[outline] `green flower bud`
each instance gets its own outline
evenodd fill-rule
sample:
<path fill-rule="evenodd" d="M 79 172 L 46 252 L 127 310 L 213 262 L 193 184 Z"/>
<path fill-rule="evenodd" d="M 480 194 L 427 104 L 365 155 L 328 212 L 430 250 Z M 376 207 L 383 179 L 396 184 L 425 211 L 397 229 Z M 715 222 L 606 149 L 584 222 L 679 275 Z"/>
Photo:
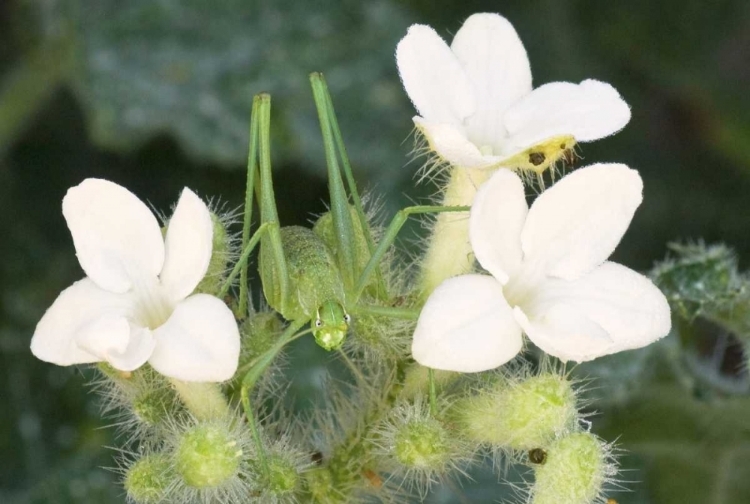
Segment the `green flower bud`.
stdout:
<path fill-rule="evenodd" d="M 723 245 L 708 246 L 702 243 L 685 245 L 673 243 L 668 246 L 675 256 L 657 265 L 650 274 L 652 278 L 668 299 L 676 314 L 687 320 L 691 320 L 696 316 L 705 314 L 710 318 L 733 306 L 745 290 L 742 276 L 738 272 L 737 257 L 733 250 Z"/>
<path fill-rule="evenodd" d="M 277 342 L 279 336 L 285 327 L 282 321 L 274 311 L 254 313 L 244 321 L 240 327 L 241 343 L 241 352 L 239 362 L 239 369 L 245 369 L 251 361 L 265 353 Z"/>
<path fill-rule="evenodd" d="M 419 420 L 413 420 L 403 425 L 395 435 L 393 453 L 398 462 L 408 468 L 443 470 L 450 459 L 454 453 L 451 448 L 450 435 L 440 423 L 433 418 L 424 418 Z"/>
<path fill-rule="evenodd" d="M 177 469 L 187 485 L 197 488 L 203 488 L 219 486 L 237 474 L 243 453 L 228 427 L 217 422 L 197 424 L 182 434 L 176 453 Z"/>
<path fill-rule="evenodd" d="M 133 501 L 140 504 L 148 504 L 160 502 L 164 499 L 165 493 L 176 478 L 169 460 L 165 455 L 160 454 L 146 455 L 137 461 L 126 470 L 124 486 L 129 498 Z"/>
<path fill-rule="evenodd" d="M 503 383 L 490 390 L 457 402 L 452 410 L 458 427 L 469 439 L 499 447 L 527 450 L 547 445 L 551 440 L 567 432 L 574 426 L 578 413 L 576 405 L 576 395 L 569 381 L 557 375 L 551 374 L 543 374 L 516 384 Z"/>
<path fill-rule="evenodd" d="M 215 294 L 219 292 L 224 282 L 228 267 L 228 263 L 233 254 L 232 239 L 220 217 L 211 211 L 213 227 L 212 254 L 206 274 L 196 288 L 196 292 L 211 294 Z"/>
<path fill-rule="evenodd" d="M 162 388 L 154 390 L 145 390 L 134 397 L 132 404 L 133 412 L 140 421 L 148 425 L 153 426 L 157 425 L 166 419 L 175 408 L 175 401 L 174 393 L 169 389 Z"/>
<path fill-rule="evenodd" d="M 324 467 L 319 467 L 305 473 L 305 483 L 308 491 L 311 497 L 311 502 L 340 502 L 335 497 L 337 494 L 332 474 L 328 468 Z"/>
<path fill-rule="evenodd" d="M 403 403 L 395 407 L 387 419 L 376 428 L 370 441 L 374 447 L 377 464 L 376 468 L 388 472 L 392 480 L 403 480 L 398 485 L 416 489 L 420 495 L 424 496 L 432 484 L 464 464 L 471 457 L 471 448 L 446 426 L 439 417 L 432 414 L 428 402 L 421 396 L 417 396 L 413 403 Z"/>
<path fill-rule="evenodd" d="M 298 485 L 299 477 L 296 466 L 291 462 L 280 456 L 273 456 L 268 461 L 269 472 L 267 486 L 267 491 L 272 494 L 280 497 L 294 492 Z"/>
<path fill-rule="evenodd" d="M 532 504 L 591 504 L 599 497 L 604 484 L 612 472 L 613 467 L 609 460 L 609 451 L 607 445 L 590 433 L 580 432 L 554 441 L 547 449 L 546 462 L 535 466 L 535 483 L 532 490 Z"/>

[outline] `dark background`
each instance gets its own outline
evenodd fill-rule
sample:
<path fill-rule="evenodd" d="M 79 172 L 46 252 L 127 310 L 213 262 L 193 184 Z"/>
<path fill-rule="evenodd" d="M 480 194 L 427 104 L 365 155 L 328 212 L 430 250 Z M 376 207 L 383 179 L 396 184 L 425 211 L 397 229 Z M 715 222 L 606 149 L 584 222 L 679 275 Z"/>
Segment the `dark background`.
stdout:
<path fill-rule="evenodd" d="M 62 289 L 82 276 L 60 206 L 66 190 L 87 177 L 103 177 L 125 186 L 159 210 L 168 210 L 184 185 L 235 208 L 243 199 L 247 127 L 252 95 L 263 90 L 273 94 L 274 167 L 282 224 L 304 223 L 325 208 L 324 160 L 307 74 L 313 70 L 326 73 L 359 182 L 383 200 L 385 216 L 435 191 L 430 185 L 415 186 L 416 163 L 408 164 L 414 111 L 400 85 L 393 56 L 396 44 L 411 23 L 430 24 L 449 41 L 466 17 L 475 12 L 500 12 L 514 24 L 528 51 L 536 86 L 550 81 L 595 78 L 613 84 L 632 107 L 633 117 L 623 133 L 582 147 L 583 163 L 617 161 L 639 169 L 645 184 L 644 202 L 613 259 L 643 271 L 665 256 L 667 241 L 701 238 L 735 247 L 742 266 L 750 256 L 750 3 L 740 0 L 707 2 L 696 0 L 606 2 L 591 0 L 488 1 L 238 1 L 163 1 L 1 0 L 0 5 L 0 502 L 122 502 L 122 489 L 112 483 L 113 450 L 101 447 L 117 445 L 99 414 L 97 400 L 86 387 L 89 372 L 38 362 L 27 349 L 35 324 Z M 627 471 L 619 476 L 633 492 L 615 495 L 619 502 L 750 503 L 750 410 L 745 392 L 730 397 L 725 393 L 697 394 L 689 379 L 670 371 L 667 356 L 681 350 L 673 340 L 656 348 L 596 364 L 586 373 L 597 378 L 595 429 L 611 442 L 618 438 Z M 462 482 L 464 489 L 438 491 L 433 502 L 483 502 L 505 495 L 488 471 L 478 470 L 476 483 Z M 735 362 L 728 375 L 746 386 L 747 375 Z M 300 349 L 299 366 L 311 366 L 304 357 L 315 348 Z"/>

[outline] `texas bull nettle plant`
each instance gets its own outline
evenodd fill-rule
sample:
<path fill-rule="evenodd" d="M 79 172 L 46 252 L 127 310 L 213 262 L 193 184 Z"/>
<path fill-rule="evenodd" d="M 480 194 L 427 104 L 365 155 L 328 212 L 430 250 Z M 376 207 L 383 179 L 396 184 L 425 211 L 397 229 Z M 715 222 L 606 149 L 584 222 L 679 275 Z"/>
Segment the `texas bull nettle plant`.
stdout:
<path fill-rule="evenodd" d="M 38 358 L 60 365 L 97 363 L 107 410 L 121 412 L 124 444 L 119 465 L 128 498 L 135 503 L 402 502 L 423 499 L 434 484 L 460 477 L 490 455 L 499 471 L 513 463 L 530 468 L 520 499 L 530 503 L 584 504 L 608 500 L 618 478 L 612 445 L 591 433 L 577 386 L 565 365 L 650 344 L 670 332 L 670 311 L 663 294 L 646 278 L 607 259 L 625 232 L 643 196 L 639 173 L 621 164 L 596 164 L 556 178 L 575 161 L 575 145 L 614 133 L 629 121 L 629 108 L 612 86 L 596 81 L 548 84 L 533 90 L 526 52 L 510 22 L 492 13 L 469 17 L 450 47 L 428 26 L 412 26 L 397 48 L 397 62 L 404 84 L 420 115 L 415 118 L 418 138 L 424 140 L 429 178 L 440 186 L 441 204 L 407 207 L 384 226 L 358 191 L 323 75 L 310 75 L 328 165 L 329 209 L 310 227 L 287 226 L 278 219 L 271 168 L 271 97 L 260 93 L 253 102 L 243 223 L 241 231 L 186 187 L 170 218 L 160 226 L 151 211 L 127 189 L 103 180 L 87 179 L 67 193 L 62 206 L 85 278 L 62 292 L 37 326 L 30 348 Z M 285 410 L 283 378 L 275 372 L 286 347 L 299 338 L 312 338 L 352 380 L 327 382 L 327 399 L 306 413 Z M 395 246 L 398 233 L 410 216 L 436 216 L 417 262 Z M 263 298 L 251 299 L 252 264 L 257 264 Z M 542 191 L 529 207 L 526 194 Z"/>

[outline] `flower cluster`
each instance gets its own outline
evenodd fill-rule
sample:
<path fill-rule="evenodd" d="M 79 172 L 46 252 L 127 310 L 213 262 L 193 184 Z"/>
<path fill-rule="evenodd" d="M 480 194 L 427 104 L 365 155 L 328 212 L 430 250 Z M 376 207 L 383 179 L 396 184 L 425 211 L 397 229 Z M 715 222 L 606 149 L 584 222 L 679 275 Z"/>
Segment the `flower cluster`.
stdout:
<path fill-rule="evenodd" d="M 492 276 L 473 273 L 449 278 L 435 289 L 422 310 L 413 340 L 412 354 L 420 364 L 439 369 L 473 373 L 498 367 L 516 356 L 523 347 L 522 331 L 547 354 L 579 362 L 624 350 L 645 346 L 669 333 L 671 323 L 669 307 L 663 294 L 644 276 L 607 260 L 624 234 L 642 198 L 642 181 L 637 172 L 621 164 L 596 164 L 570 174 L 539 196 L 529 209 L 522 181 L 512 170 L 500 169 L 480 188 L 472 204 L 468 236 L 476 259 Z M 488 170 L 502 166 L 522 169 L 524 164 L 514 164 L 517 154 L 550 152 L 544 147 L 562 138 L 584 143 L 615 133 L 629 121 L 630 109 L 611 85 L 589 79 L 580 84 L 550 83 L 532 91 L 529 65 L 524 48 L 510 23 L 497 14 L 479 14 L 471 16 L 457 33 L 450 48 L 429 26 L 413 25 L 397 47 L 397 59 L 403 84 L 420 114 L 414 120 L 436 154 L 455 166 Z"/>
<path fill-rule="evenodd" d="M 197 195 L 185 187 L 164 229 L 145 204 L 121 185 L 90 178 L 68 191 L 61 204 L 85 278 L 64 290 L 38 323 L 30 347 L 37 358 L 63 366 L 100 362 L 110 409 L 122 408 L 131 419 L 119 423 L 136 431 L 126 443 L 136 446 L 122 464 L 125 490 L 132 502 L 369 502 L 374 494 L 381 502 L 404 502 L 409 492 L 424 496 L 434 483 L 459 474 L 489 453 L 532 467 L 536 477 L 524 501 L 536 503 L 588 504 L 601 501 L 616 472 L 611 446 L 586 430 L 580 389 L 555 360 L 542 359 L 538 366 L 519 360 L 477 379 L 465 374 L 495 369 L 514 359 L 524 348 L 524 333 L 541 351 L 560 360 L 580 362 L 650 344 L 670 332 L 670 308 L 663 294 L 643 275 L 608 260 L 625 233 L 642 200 L 643 182 L 637 172 L 622 164 L 594 164 L 569 173 L 528 203 L 522 172 L 529 170 L 541 178 L 580 143 L 611 135 L 629 123 L 630 108 L 611 85 L 594 80 L 550 83 L 533 90 L 527 54 L 510 22 L 495 14 L 476 14 L 467 20 L 449 47 L 430 27 L 415 24 L 397 46 L 396 58 L 403 83 L 419 114 L 413 121 L 439 163 L 448 167 L 440 206 L 416 206 L 402 210 L 388 227 L 381 227 L 363 210 L 322 74 L 311 76 L 327 156 L 332 208 L 311 229 L 279 223 L 270 164 L 270 95 L 260 94 L 254 99 L 242 254 L 234 247 L 227 221 L 215 215 Z M 285 410 L 283 374 L 272 371 L 286 345 L 309 332 L 348 369 L 355 387 L 324 381 L 328 399 L 304 422 Z M 410 266 L 400 264 L 389 251 L 408 215 L 439 212 L 421 259 Z M 256 245 L 265 301 L 255 302 L 248 293 L 248 260 Z M 261 218 L 256 231 L 251 234 L 252 200 L 257 191 Z M 236 303 L 229 288 L 240 278 Z M 321 336 L 335 334 L 335 345 Z"/>

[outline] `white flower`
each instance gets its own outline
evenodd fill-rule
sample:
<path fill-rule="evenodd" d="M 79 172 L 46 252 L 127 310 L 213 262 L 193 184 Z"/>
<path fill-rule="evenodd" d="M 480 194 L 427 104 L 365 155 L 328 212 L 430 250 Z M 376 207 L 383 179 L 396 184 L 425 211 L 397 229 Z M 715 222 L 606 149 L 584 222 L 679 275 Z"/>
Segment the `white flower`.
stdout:
<path fill-rule="evenodd" d="M 470 214 L 470 240 L 477 259 L 492 276 L 472 274 L 454 277 L 443 282 L 430 296 L 422 311 L 415 331 L 412 352 L 416 361 L 433 368 L 465 372 L 476 372 L 494 368 L 513 358 L 522 348 L 522 330 L 542 350 L 563 360 L 584 361 L 624 350 L 645 346 L 666 335 L 671 326 L 669 306 L 663 294 L 645 277 L 623 266 L 606 260 L 621 239 L 642 199 L 642 181 L 637 172 L 621 164 L 598 164 L 575 171 L 541 194 L 529 210 L 521 180 L 510 170 L 500 170 L 480 188 Z"/>
<path fill-rule="evenodd" d="M 121 371 L 132 371 L 148 361 L 159 373 L 185 381 L 217 382 L 231 378 L 237 368 L 240 346 L 238 328 L 231 310 L 218 298 L 204 294 L 191 294 L 205 274 L 211 257 L 213 224 L 207 206 L 190 189 L 184 189 L 170 221 L 165 239 L 156 219 L 147 206 L 125 188 L 106 180 L 89 179 L 70 189 L 63 200 L 63 213 L 72 235 L 79 262 L 87 276 L 63 291 L 38 323 L 31 342 L 32 353 L 42 360 L 61 365 L 67 365 L 105 361 Z"/>
<path fill-rule="evenodd" d="M 541 153 L 555 154 L 558 159 L 577 142 L 587 142 L 611 135 L 623 128 L 630 119 L 630 109 L 611 85 L 594 80 L 586 80 L 580 83 L 553 82 L 533 90 L 530 67 L 526 52 L 512 25 L 499 14 L 472 14 L 457 33 L 450 48 L 433 29 L 424 25 L 413 25 L 398 45 L 396 55 L 399 72 L 405 88 L 419 114 L 413 120 L 438 155 L 454 165 L 470 168 L 485 168 L 514 165 L 520 160 L 516 156 L 523 152 L 527 159 L 522 161 L 531 167 L 545 162 L 544 155 L 530 162 L 528 148 L 537 147 Z M 541 146 L 554 140 L 556 145 Z M 547 159 L 545 167 L 555 159 Z"/>

